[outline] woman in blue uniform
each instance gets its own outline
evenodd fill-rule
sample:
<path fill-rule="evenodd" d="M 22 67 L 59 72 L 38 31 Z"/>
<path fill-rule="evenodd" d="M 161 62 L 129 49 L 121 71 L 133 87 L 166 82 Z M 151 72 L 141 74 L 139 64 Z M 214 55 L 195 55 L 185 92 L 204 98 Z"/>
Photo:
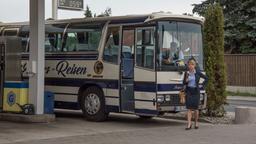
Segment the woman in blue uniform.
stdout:
<path fill-rule="evenodd" d="M 187 114 L 187 118 L 188 124 L 186 128 L 186 130 L 190 130 L 192 127 L 192 123 L 191 121 L 192 117 L 192 113 L 194 110 L 195 124 L 195 129 L 198 129 L 199 127 L 198 123 L 199 113 L 199 109 L 198 111 L 200 100 L 200 91 L 199 84 L 200 78 L 203 78 L 204 80 L 203 85 L 204 87 L 208 80 L 208 79 L 206 75 L 203 74 L 200 70 L 196 68 L 196 63 L 195 59 L 191 58 L 188 62 L 188 70 L 189 71 L 185 72 L 183 83 L 185 87 L 186 95 L 186 107 L 188 111 Z"/>

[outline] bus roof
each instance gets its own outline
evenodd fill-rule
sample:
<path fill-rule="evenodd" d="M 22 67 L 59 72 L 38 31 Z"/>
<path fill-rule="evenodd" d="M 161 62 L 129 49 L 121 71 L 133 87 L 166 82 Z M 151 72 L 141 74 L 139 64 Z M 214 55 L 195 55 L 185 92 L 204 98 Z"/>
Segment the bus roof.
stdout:
<path fill-rule="evenodd" d="M 105 22 L 109 21 L 112 23 L 120 23 L 124 22 L 128 23 L 141 22 L 148 22 L 156 20 L 168 20 L 166 19 L 181 20 L 190 21 L 200 23 L 202 24 L 204 20 L 203 19 L 203 18 L 196 17 L 184 15 L 175 15 L 177 14 L 159 12 L 159 13 L 146 14 L 142 15 L 134 15 L 116 16 L 102 17 L 84 18 L 75 18 L 69 19 L 51 20 L 46 20 L 46 24 L 51 24 L 66 23 L 70 23 L 83 22 L 87 23 L 94 22 Z M 15 22 L 13 23 L 0 23 L 0 27 L 3 26 L 16 26 L 29 25 L 29 22 Z"/>

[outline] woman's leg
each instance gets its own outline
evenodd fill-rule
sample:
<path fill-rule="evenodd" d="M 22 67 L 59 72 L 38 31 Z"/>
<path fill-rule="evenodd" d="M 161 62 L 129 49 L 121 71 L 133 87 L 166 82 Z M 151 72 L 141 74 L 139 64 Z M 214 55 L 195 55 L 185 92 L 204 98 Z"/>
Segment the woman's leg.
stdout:
<path fill-rule="evenodd" d="M 199 114 L 199 110 L 195 110 L 195 126 L 198 127 L 199 125 L 198 124 Z"/>
<path fill-rule="evenodd" d="M 190 109 L 188 109 L 187 116 L 188 126 L 186 127 L 190 128 L 192 124 L 191 122 L 192 116 L 192 110 Z"/>

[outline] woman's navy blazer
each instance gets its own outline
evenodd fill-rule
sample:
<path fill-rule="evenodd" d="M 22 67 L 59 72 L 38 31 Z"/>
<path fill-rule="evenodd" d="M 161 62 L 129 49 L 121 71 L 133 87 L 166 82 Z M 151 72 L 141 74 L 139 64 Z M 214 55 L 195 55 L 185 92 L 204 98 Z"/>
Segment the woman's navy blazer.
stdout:
<path fill-rule="evenodd" d="M 203 86 L 204 88 L 208 82 L 208 77 L 199 70 L 196 70 L 195 77 L 196 85 L 197 91 L 198 89 L 198 93 L 200 93 L 200 87 L 199 86 L 200 78 L 203 78 L 204 79 Z M 183 84 L 185 86 L 187 86 L 188 82 L 186 82 L 186 79 L 188 75 L 188 71 L 186 71 L 184 75 Z"/>

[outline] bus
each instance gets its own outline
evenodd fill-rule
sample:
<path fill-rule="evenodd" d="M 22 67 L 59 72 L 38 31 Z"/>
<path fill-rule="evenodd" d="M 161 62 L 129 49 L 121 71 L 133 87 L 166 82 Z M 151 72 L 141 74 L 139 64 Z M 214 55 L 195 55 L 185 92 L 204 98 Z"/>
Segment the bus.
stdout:
<path fill-rule="evenodd" d="M 134 15 L 88 18 L 57 20 L 47 20 L 45 27 L 45 90 L 54 93 L 55 99 L 55 108 L 65 109 L 82 110 L 86 119 L 92 121 L 104 121 L 111 112 L 134 114 L 143 118 L 149 118 L 171 112 L 179 112 L 185 109 L 185 105 L 180 103 L 178 93 L 183 87 L 182 82 L 183 76 L 186 69 L 186 61 L 192 57 L 196 59 L 198 63 L 198 67 L 203 72 L 203 55 L 202 30 L 203 20 L 200 18 L 182 15 L 176 15 L 168 13 L 154 13 L 145 15 Z M 27 73 L 27 68 L 29 57 L 29 23 L 28 22 L 16 23 L 0 24 L 0 34 L 3 36 L 16 36 L 21 38 L 22 52 L 21 56 L 22 78 L 28 79 Z M 207 96 L 201 83 L 200 85 L 200 109 L 204 109 L 206 105 Z"/>

